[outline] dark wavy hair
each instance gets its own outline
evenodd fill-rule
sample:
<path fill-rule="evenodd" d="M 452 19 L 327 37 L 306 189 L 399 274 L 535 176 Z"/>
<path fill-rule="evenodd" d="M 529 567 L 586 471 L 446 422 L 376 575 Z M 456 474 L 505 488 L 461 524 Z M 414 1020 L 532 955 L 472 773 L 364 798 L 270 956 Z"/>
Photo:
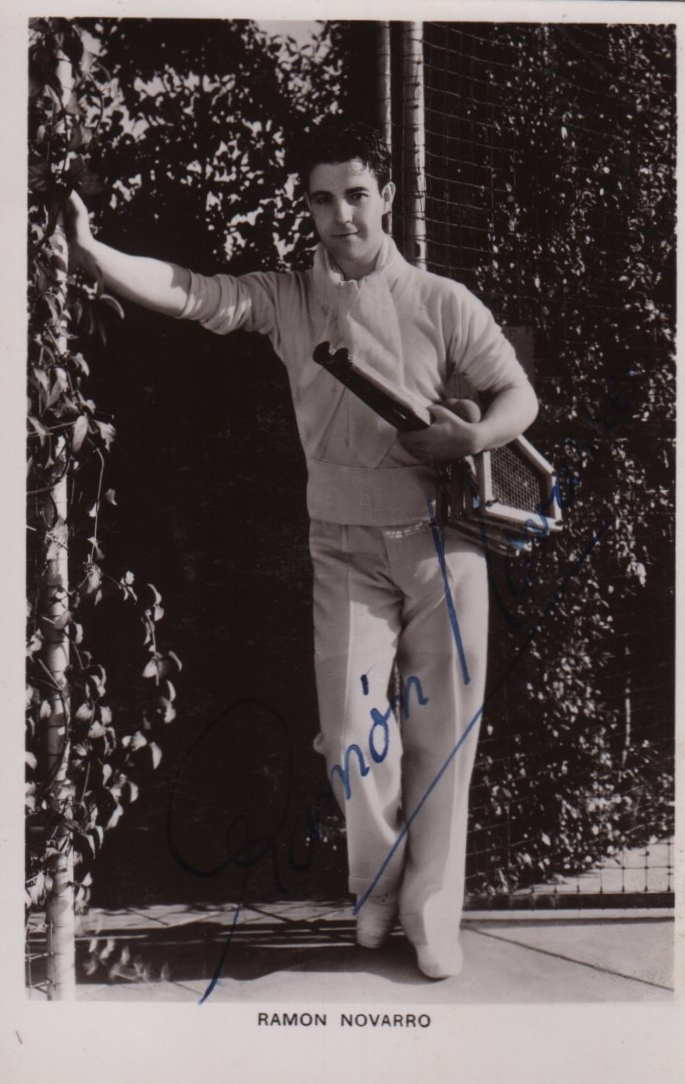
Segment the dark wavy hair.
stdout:
<path fill-rule="evenodd" d="M 358 157 L 375 175 L 381 190 L 391 178 L 391 154 L 380 129 L 362 122 L 350 122 L 336 116 L 327 118 L 309 131 L 294 149 L 293 168 L 299 175 L 303 187 L 308 190 L 310 174 L 316 166 L 326 163 L 342 163 Z"/>

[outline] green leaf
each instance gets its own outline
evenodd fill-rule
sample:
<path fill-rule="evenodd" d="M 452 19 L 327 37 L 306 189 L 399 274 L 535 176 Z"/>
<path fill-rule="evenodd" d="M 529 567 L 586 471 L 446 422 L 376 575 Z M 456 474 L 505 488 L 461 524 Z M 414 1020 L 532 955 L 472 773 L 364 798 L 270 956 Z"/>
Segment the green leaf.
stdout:
<path fill-rule="evenodd" d="M 86 702 L 81 704 L 75 713 L 74 717 L 77 722 L 88 723 L 92 720 L 94 713 L 93 707 L 90 703 Z"/>
<path fill-rule="evenodd" d="M 102 582 L 102 571 L 97 565 L 91 564 L 87 566 L 86 575 L 80 586 L 80 591 L 82 595 L 87 596 L 91 595 L 98 590 Z"/>
<path fill-rule="evenodd" d="M 159 697 L 157 705 L 157 712 L 165 724 L 172 722 L 176 717 L 176 713 L 175 709 L 169 700 L 165 697 Z"/>
<path fill-rule="evenodd" d="M 84 133 L 87 131 L 79 124 L 73 124 L 71 135 L 69 142 L 69 151 L 76 151 L 80 150 L 84 142 Z"/>
<path fill-rule="evenodd" d="M 38 386 L 44 389 L 46 393 L 49 392 L 50 381 L 47 373 L 44 369 L 34 366 L 32 370 L 32 375 L 34 380 Z"/>
<path fill-rule="evenodd" d="M 72 357 L 72 359 L 77 368 L 87 376 L 90 374 L 90 369 L 85 359 L 82 354 L 77 352 Z M 76 308 L 75 310 L 75 317 L 76 315 Z"/>
<path fill-rule="evenodd" d="M 125 312 L 119 301 L 111 295 L 103 293 L 100 297 L 100 301 L 106 304 L 114 310 L 121 319 L 125 319 Z"/>
<path fill-rule="evenodd" d="M 92 684 L 98 697 L 104 696 L 106 684 L 106 674 L 104 668 L 98 665 L 99 666 L 93 666 L 87 676 L 89 684 Z"/>
<path fill-rule="evenodd" d="M 155 605 L 158 605 L 162 603 L 162 597 L 154 585 L 148 583 L 147 586 L 153 594 L 154 602 Z"/>
<path fill-rule="evenodd" d="M 43 194 L 49 191 L 54 185 L 50 165 L 46 162 L 37 160 L 29 164 L 28 173 L 29 189 L 34 192 Z"/>
<path fill-rule="evenodd" d="M 43 640 L 43 634 L 39 629 L 33 632 L 30 640 L 27 645 L 26 652 L 29 658 L 42 648 Z"/>
<path fill-rule="evenodd" d="M 48 407 L 53 406 L 61 396 L 68 388 L 68 382 L 66 373 L 63 368 L 59 367 L 55 369 L 55 377 L 52 384 L 47 403 Z"/>
<path fill-rule="evenodd" d="M 89 423 L 88 418 L 84 415 L 80 415 L 76 420 L 73 427 L 72 436 L 72 453 L 77 454 L 81 447 L 89 429 Z"/>
<path fill-rule="evenodd" d="M 176 690 L 171 682 L 168 678 L 164 680 L 161 690 L 162 696 L 165 696 L 172 703 L 176 698 Z"/>
<path fill-rule="evenodd" d="M 33 415 L 28 415 L 28 422 L 34 430 L 41 438 L 41 444 L 44 438 L 48 438 L 49 432 L 47 428 Z"/>
<path fill-rule="evenodd" d="M 124 813 L 123 807 L 117 803 L 105 827 L 108 830 L 114 828 Z"/>
<path fill-rule="evenodd" d="M 151 658 L 147 663 L 142 673 L 143 678 L 159 677 L 159 664 L 157 658 Z"/>
<path fill-rule="evenodd" d="M 98 421 L 93 419 L 90 423 L 91 428 L 98 432 L 104 442 L 107 449 L 109 449 L 116 435 L 116 431 L 113 425 L 110 423 Z"/>

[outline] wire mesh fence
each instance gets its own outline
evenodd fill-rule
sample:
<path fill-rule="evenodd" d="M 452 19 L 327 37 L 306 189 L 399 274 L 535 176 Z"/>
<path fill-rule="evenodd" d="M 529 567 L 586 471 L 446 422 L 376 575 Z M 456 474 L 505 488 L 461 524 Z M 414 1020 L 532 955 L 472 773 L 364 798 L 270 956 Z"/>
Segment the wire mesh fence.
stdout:
<path fill-rule="evenodd" d="M 491 670 L 498 675 L 526 625 L 536 632 L 535 607 L 520 605 L 533 577 L 553 591 L 587 524 L 600 512 L 617 531 L 577 590 L 577 603 L 564 599 L 542 650 L 532 647 L 528 679 L 517 672 L 498 689 L 486 711 L 472 793 L 468 884 L 471 906 L 653 906 L 673 904 L 672 793 L 673 739 L 673 480 L 674 190 L 675 84 L 673 27 L 654 26 L 425 23 L 423 33 L 427 267 L 462 282 L 484 299 L 515 343 L 544 407 L 532 438 L 565 475 L 565 541 L 553 559 L 543 554 L 533 572 L 490 566 L 494 597 Z M 393 150 L 397 165 L 403 161 L 401 26 L 393 25 Z M 606 416 L 606 401 L 617 404 L 617 387 L 626 410 L 620 426 Z M 401 243 L 408 230 L 400 205 L 392 226 Z M 643 450 L 650 425 L 655 458 Z M 627 384 L 640 390 L 626 398 Z"/>

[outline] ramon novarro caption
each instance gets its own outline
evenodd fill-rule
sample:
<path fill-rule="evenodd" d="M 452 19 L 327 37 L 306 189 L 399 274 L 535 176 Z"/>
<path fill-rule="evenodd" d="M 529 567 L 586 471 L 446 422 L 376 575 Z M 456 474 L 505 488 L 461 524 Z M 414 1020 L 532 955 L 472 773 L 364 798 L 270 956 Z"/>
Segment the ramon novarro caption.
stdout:
<path fill-rule="evenodd" d="M 389 1014 L 385 1013 L 355 1013 L 341 1012 L 339 1019 L 339 1027 L 356 1027 L 427 1028 L 431 1026 L 431 1017 L 426 1014 L 400 1013 Z M 258 1012 L 257 1026 L 276 1027 L 300 1026 L 305 1027 L 328 1027 L 328 1014 L 303 1012 L 282 1013 L 272 1012 Z"/>

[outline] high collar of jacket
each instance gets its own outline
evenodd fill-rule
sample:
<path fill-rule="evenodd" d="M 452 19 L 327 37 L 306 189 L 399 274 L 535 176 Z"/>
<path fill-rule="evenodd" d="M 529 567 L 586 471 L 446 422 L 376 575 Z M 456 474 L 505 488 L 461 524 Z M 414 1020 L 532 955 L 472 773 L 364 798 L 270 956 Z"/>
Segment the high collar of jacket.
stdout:
<path fill-rule="evenodd" d="M 384 234 L 375 267 L 370 273 L 358 279 L 346 279 L 343 272 L 335 262 L 323 244 L 319 243 L 314 253 L 313 270 L 315 287 L 320 300 L 325 309 L 329 310 L 341 304 L 343 297 L 350 303 L 361 294 L 368 294 L 370 299 L 375 294 L 391 290 L 409 268 L 390 235 Z"/>
<path fill-rule="evenodd" d="M 365 365 L 399 387 L 405 385 L 405 361 L 394 286 L 410 269 L 390 237 L 385 234 L 374 270 L 358 280 L 347 280 L 322 245 L 316 251 L 313 270 L 315 292 L 324 311 L 324 319 L 319 341 L 328 343 L 333 353 L 344 347 L 352 359 Z M 368 406 L 349 393 L 342 397 L 339 420 L 345 431 L 346 449 L 353 449 L 359 463 L 373 467 L 381 462 L 395 441 L 396 431 L 389 423 L 374 415 Z"/>

